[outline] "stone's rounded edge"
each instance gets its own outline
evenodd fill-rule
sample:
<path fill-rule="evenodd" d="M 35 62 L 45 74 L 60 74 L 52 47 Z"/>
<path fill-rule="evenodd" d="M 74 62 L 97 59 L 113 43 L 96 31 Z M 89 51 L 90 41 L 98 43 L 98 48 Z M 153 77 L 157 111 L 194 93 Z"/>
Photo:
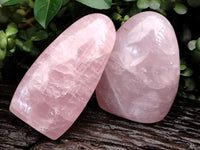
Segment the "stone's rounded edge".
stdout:
<path fill-rule="evenodd" d="M 159 122 L 164 119 L 170 110 L 171 107 L 173 103 L 176 96 L 176 94 L 174 94 L 171 98 L 171 103 L 167 104 L 170 106 L 165 110 L 168 110 L 164 113 L 163 113 L 162 117 L 152 120 L 136 120 L 129 118 L 129 117 L 118 114 L 115 112 L 114 112 L 105 106 L 105 104 L 104 99 L 102 103 L 99 99 L 103 99 L 101 97 L 101 93 L 96 92 L 98 104 L 99 104 L 100 108 L 110 113 L 123 118 L 133 121 L 141 123 L 148 124 Z M 123 28 L 124 26 L 125 25 L 131 22 L 131 23 L 135 21 L 131 20 L 132 19 L 136 17 L 141 17 L 141 15 L 144 15 L 145 17 L 145 14 L 152 15 L 165 23 L 167 27 L 169 27 L 173 32 L 173 37 L 174 35 L 176 40 L 175 42 L 177 47 L 176 51 L 178 55 L 176 56 L 179 57 L 180 57 L 179 50 L 179 48 L 177 39 L 176 34 L 172 25 L 166 17 L 158 13 L 151 11 L 148 11 L 144 12 L 137 14 L 124 23 L 118 30 L 117 33 L 122 31 L 126 31 L 126 28 Z M 179 79 L 180 81 L 180 65 L 179 66 L 179 74 L 177 74 L 177 81 L 176 92 L 177 94 Z M 97 90 L 98 92 L 98 88 L 97 86 Z M 179 65 L 180 63 L 180 61 L 179 60 Z M 106 71 L 105 69 L 104 74 Z M 105 83 L 108 84 L 110 83 Z M 103 80 L 105 80 L 104 78 Z M 99 88 L 101 88 L 100 86 Z"/>
<path fill-rule="evenodd" d="M 80 110 L 80 113 L 79 113 L 74 121 L 68 124 L 68 126 L 64 129 L 66 129 L 65 132 L 61 131 L 61 132 L 59 131 L 57 136 L 51 136 L 41 131 L 30 122 L 29 122 L 24 119 L 21 118 L 24 118 L 22 113 L 21 115 L 16 109 L 14 105 L 13 100 L 17 101 L 16 100 L 17 97 L 18 97 L 19 93 L 17 93 L 17 96 L 15 95 L 14 93 L 13 98 L 9 107 L 10 112 L 11 112 L 23 121 L 29 125 L 42 134 L 43 134 L 49 138 L 53 140 L 55 140 L 57 139 L 65 133 L 73 124 L 80 115 L 83 110 L 86 106 L 89 100 L 90 99 L 88 99 L 86 104 L 82 105 L 84 106 L 82 110 Z M 68 28 L 69 28 L 78 22 L 79 22 L 80 24 L 81 20 L 88 19 L 88 17 L 98 18 L 104 22 L 108 23 L 109 30 L 110 29 L 111 29 L 110 33 L 113 34 L 109 37 L 112 37 L 112 40 L 110 41 L 112 46 L 109 46 L 109 48 L 112 48 L 109 51 L 110 54 L 111 52 L 115 42 L 116 36 L 116 31 L 113 23 L 110 18 L 102 14 L 94 13 L 96 14 L 90 14 L 79 19 L 70 26 L 64 31 L 48 46 L 41 54 L 42 55 L 49 47 L 52 43 L 58 39 L 59 39 L 60 35 L 61 35 L 65 32 L 67 32 Z M 103 72 L 103 69 L 100 76 L 98 80 L 100 80 L 100 78 Z M 27 71 L 27 73 L 23 76 L 26 76 L 27 75 L 29 71 Z M 21 88 L 17 89 L 16 89 L 15 94 L 18 90 Z M 34 63 L 37 62 L 38 59 L 36 59 Z M 108 57 L 106 61 L 107 62 L 109 57 Z M 94 87 L 93 92 L 95 89 Z M 91 93 L 90 98 L 92 95 Z M 31 68 L 33 65 L 30 67 Z M 104 67 L 105 69 L 105 64 Z"/>

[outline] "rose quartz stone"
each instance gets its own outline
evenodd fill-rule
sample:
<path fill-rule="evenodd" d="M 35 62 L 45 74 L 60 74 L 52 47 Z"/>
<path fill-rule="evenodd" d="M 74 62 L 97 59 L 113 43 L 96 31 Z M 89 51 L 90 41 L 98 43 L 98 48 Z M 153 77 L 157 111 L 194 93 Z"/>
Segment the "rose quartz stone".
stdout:
<path fill-rule="evenodd" d="M 61 136 L 74 122 L 80 114 L 86 105 L 94 91 L 101 76 L 114 45 L 116 34 L 115 28 L 111 20 L 106 16 L 99 14 L 92 14 L 82 18 L 73 24 L 58 37 L 39 57 L 34 63 L 25 75 L 17 88 L 12 100 L 10 107 L 10 111 L 25 122 L 46 136 L 54 140 Z"/>
<path fill-rule="evenodd" d="M 117 32 L 117 37 L 115 45 L 110 58 L 100 81 L 96 89 L 96 94 L 98 102 L 101 108 L 111 113 L 133 121 L 144 123 L 151 123 L 160 121 L 166 116 L 174 100 L 177 91 L 179 79 L 179 50 L 177 40 L 173 28 L 167 19 L 158 13 L 152 12 L 144 12 L 131 17 Z"/>

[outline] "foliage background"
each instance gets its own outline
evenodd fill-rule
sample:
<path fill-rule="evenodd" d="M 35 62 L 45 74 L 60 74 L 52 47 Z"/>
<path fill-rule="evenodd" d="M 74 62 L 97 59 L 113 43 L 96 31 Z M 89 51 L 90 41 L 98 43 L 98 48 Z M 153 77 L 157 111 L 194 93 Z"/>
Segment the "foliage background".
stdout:
<path fill-rule="evenodd" d="M 162 14 L 170 21 L 174 28 L 178 39 L 180 51 L 181 73 L 179 88 L 177 95 L 186 98 L 200 100 L 200 54 L 200 0 L 0 0 L 0 82 L 10 82 L 15 83 L 19 81 L 30 66 L 43 50 L 65 29 L 82 16 L 92 13 L 103 13 L 110 17 L 113 21 L 117 29 L 127 20 L 132 16 L 143 11 L 155 11 Z"/>

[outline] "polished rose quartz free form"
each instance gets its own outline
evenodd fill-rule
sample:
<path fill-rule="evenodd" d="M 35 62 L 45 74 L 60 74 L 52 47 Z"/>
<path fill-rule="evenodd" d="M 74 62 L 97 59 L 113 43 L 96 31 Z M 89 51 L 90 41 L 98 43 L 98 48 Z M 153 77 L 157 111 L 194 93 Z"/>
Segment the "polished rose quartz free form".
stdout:
<path fill-rule="evenodd" d="M 175 33 L 171 25 L 166 18 L 159 14 L 154 12 L 144 12 L 131 17 L 117 32 L 117 36 L 116 43 L 102 77 L 97 87 L 96 92 L 98 102 L 101 108 L 111 113 L 122 117 L 131 120 L 144 123 L 153 123 L 162 120 L 168 112 L 174 100 L 177 91 L 179 79 L 179 50 Z"/>
<path fill-rule="evenodd" d="M 12 100 L 10 107 L 10 111 L 25 122 L 40 132 L 52 139 L 56 139 L 59 137 L 70 127 L 80 114 L 86 105 L 92 94 L 102 74 L 115 42 L 116 32 L 112 21 L 106 16 L 99 14 L 92 14 L 82 18 L 73 24 L 58 37 L 39 57 L 27 72 L 17 88 Z"/>

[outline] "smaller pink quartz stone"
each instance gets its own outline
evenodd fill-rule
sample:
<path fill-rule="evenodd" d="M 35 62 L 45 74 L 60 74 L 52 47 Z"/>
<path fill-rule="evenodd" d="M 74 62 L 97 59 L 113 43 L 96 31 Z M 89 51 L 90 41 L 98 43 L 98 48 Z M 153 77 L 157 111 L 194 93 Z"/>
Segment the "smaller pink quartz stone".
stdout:
<path fill-rule="evenodd" d="M 116 34 L 115 28 L 111 20 L 104 15 L 98 14 L 92 14 L 82 18 L 73 24 L 60 35 L 38 58 L 25 75 L 17 88 L 13 97 L 10 107 L 10 111 L 25 122 L 46 136 L 54 140 L 58 138 L 67 130 L 68 130 L 83 110 L 93 93 L 102 74 L 115 42 Z"/>
<path fill-rule="evenodd" d="M 98 102 L 101 108 L 111 113 L 133 121 L 144 123 L 151 123 L 160 121 L 166 116 L 174 100 L 177 91 L 180 71 L 179 66 L 179 50 L 177 40 L 173 28 L 167 19 L 158 13 L 152 12 L 143 12 L 132 17 L 124 24 L 120 28 L 117 32 L 117 37 L 115 45 L 101 79 L 96 89 L 96 94 Z"/>

